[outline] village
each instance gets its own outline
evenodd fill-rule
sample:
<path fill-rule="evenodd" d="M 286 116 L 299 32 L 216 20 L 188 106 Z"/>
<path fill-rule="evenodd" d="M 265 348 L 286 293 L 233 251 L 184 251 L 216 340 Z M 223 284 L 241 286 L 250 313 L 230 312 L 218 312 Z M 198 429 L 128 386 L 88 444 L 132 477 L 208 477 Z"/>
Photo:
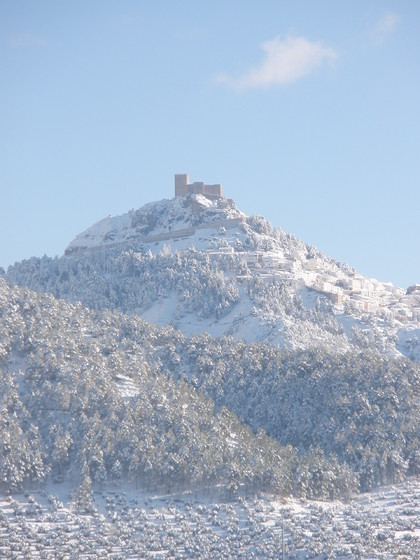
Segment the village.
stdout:
<path fill-rule="evenodd" d="M 213 260 L 223 259 L 228 255 L 234 256 L 245 262 L 252 275 L 268 282 L 280 281 L 291 285 L 297 282 L 303 287 L 319 292 L 320 296 L 329 299 L 338 309 L 347 304 L 360 313 L 376 314 L 386 309 L 391 313 L 392 317 L 403 323 L 420 321 L 420 284 L 410 285 L 406 291 L 391 284 L 368 278 L 354 272 L 344 271 L 334 263 L 330 263 L 316 257 L 308 258 L 301 252 L 297 250 L 289 254 L 279 251 L 251 251 L 237 250 L 232 243 L 221 244 L 217 249 L 207 249 L 207 255 Z M 175 174 L 175 197 L 200 194 L 210 199 L 222 198 L 222 184 L 207 185 L 203 182 L 189 183 L 189 174 Z M 195 229 L 216 228 L 222 236 L 226 230 L 246 223 L 246 219 L 235 219 L 203 224 L 190 231 L 184 231 L 179 233 L 190 235 L 195 233 Z M 240 283 L 250 279 L 249 275 L 237 274 L 236 279 Z M 170 237 L 177 238 L 177 232 L 173 231 Z"/>
<path fill-rule="evenodd" d="M 339 308 L 349 303 L 358 312 L 375 314 L 385 309 L 389 310 L 393 317 L 401 322 L 420 321 L 420 285 L 416 284 L 409 287 L 406 291 L 389 283 L 381 282 L 375 279 L 370 279 L 356 273 L 343 272 L 335 263 L 328 263 L 316 257 L 307 259 L 298 251 L 294 254 L 287 255 L 279 251 L 272 252 L 244 251 L 237 252 L 230 244 L 215 250 L 210 249 L 206 252 L 211 259 L 216 260 L 223 258 L 227 255 L 236 256 L 246 264 L 251 275 L 238 274 L 236 278 L 239 283 L 244 282 L 252 276 L 257 276 L 264 281 L 271 282 L 279 281 L 292 285 L 298 282 L 301 286 L 319 292 L 320 296 L 328 299 Z"/>

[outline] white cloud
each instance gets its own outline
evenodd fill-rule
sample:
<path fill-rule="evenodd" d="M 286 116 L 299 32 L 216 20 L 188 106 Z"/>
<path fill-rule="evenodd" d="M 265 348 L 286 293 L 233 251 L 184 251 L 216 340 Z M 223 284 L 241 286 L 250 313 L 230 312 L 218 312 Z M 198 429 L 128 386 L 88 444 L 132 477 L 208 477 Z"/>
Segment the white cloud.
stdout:
<path fill-rule="evenodd" d="M 395 30 L 399 23 L 401 19 L 399 15 L 393 12 L 388 11 L 384 14 L 381 17 L 377 22 L 374 27 L 374 32 L 377 37 L 383 37 L 395 31 Z"/>
<path fill-rule="evenodd" d="M 325 62 L 333 62 L 338 58 L 338 54 L 332 49 L 324 46 L 320 43 L 310 41 L 302 37 L 287 37 L 283 39 L 278 38 L 262 43 L 261 47 L 265 55 L 259 66 L 251 69 L 239 77 L 234 77 L 226 75 L 220 75 L 216 78 L 219 83 L 225 84 L 233 89 L 242 90 L 256 88 L 266 88 L 272 86 L 286 85 L 294 82 L 311 72 Z"/>
<path fill-rule="evenodd" d="M 17 48 L 40 47 L 46 47 L 48 43 L 46 39 L 41 36 L 37 36 L 30 33 L 20 33 L 22 34 L 17 34 L 10 37 L 8 42 L 11 47 Z"/>

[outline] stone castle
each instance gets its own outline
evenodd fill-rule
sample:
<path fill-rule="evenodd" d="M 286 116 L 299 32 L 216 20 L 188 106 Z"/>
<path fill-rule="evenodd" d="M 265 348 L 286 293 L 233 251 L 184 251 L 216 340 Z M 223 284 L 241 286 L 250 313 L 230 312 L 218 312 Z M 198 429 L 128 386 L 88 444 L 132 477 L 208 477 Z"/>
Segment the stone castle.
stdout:
<path fill-rule="evenodd" d="M 185 196 L 189 194 L 201 194 L 209 198 L 222 198 L 222 184 L 212 184 L 210 185 L 203 182 L 195 182 L 189 185 L 189 178 L 188 174 L 175 174 L 175 196 Z"/>

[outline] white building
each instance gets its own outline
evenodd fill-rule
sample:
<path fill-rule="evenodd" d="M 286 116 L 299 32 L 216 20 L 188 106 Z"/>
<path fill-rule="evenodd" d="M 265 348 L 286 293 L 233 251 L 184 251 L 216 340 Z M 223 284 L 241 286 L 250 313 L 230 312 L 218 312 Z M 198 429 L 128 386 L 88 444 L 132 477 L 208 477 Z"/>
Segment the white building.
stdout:
<path fill-rule="evenodd" d="M 252 264 L 261 263 L 262 261 L 263 253 L 255 252 L 249 252 L 245 253 L 245 259 L 247 263 L 248 264 Z"/>

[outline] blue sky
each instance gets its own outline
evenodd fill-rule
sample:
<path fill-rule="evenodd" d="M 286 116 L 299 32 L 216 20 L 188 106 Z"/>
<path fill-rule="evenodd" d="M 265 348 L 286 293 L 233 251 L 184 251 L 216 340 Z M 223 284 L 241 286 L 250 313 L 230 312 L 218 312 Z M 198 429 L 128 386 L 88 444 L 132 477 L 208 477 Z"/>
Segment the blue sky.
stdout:
<path fill-rule="evenodd" d="M 223 183 L 225 196 L 233 198 L 244 213 L 264 215 L 271 223 L 320 248 L 326 255 L 347 263 L 362 273 L 404 287 L 420 280 L 420 2 L 414 1 L 243 1 L 107 1 L 73 2 L 1 0 L 0 5 L 0 265 L 4 267 L 29 256 L 60 255 L 76 235 L 106 215 L 117 215 L 155 200 L 173 197 L 173 173 L 189 172 L 191 180 Z"/>

